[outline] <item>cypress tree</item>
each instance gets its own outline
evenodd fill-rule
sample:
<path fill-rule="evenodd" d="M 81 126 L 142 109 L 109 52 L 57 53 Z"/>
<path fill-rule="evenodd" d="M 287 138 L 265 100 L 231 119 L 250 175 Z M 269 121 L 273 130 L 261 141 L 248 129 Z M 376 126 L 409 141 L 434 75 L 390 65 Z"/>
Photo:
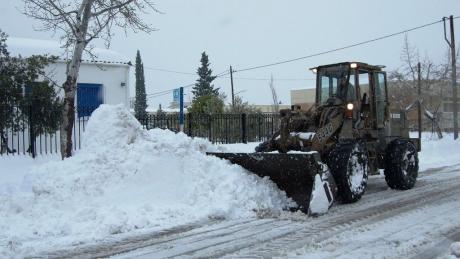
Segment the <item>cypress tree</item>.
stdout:
<path fill-rule="evenodd" d="M 204 96 L 211 95 L 216 97 L 219 96 L 219 88 L 214 89 L 214 85 L 211 84 L 212 82 L 216 77 L 217 76 L 212 76 L 212 71 L 209 67 L 210 65 L 209 60 L 207 54 L 203 51 L 201 58 L 201 67 L 198 68 L 197 73 L 199 77 L 195 85 L 192 90 L 192 92 L 194 95 L 194 100 Z"/>
<path fill-rule="evenodd" d="M 147 103 L 146 96 L 145 84 L 144 69 L 139 50 L 138 49 L 136 57 L 135 74 L 136 78 L 135 95 L 135 103 L 134 107 L 135 113 L 136 118 L 141 119 L 145 118 L 146 114 Z"/>

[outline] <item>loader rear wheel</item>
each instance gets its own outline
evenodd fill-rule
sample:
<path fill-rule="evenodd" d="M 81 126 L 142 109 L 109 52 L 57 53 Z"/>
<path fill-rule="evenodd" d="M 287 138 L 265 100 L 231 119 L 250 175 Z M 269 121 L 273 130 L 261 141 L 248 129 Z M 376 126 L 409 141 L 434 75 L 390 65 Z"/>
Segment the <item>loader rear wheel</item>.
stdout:
<path fill-rule="evenodd" d="M 358 201 L 364 193 L 367 183 L 369 168 L 369 163 L 366 150 L 363 145 L 358 142 L 352 142 L 350 143 L 340 143 L 336 144 L 328 155 L 327 159 L 327 163 L 333 175 L 337 185 L 339 198 L 344 203 L 350 203 Z"/>
<path fill-rule="evenodd" d="M 409 141 L 404 139 L 396 139 L 389 144 L 386 149 L 385 154 L 385 170 L 384 168 L 385 179 L 389 187 L 393 189 L 403 190 L 407 190 L 413 188 L 416 182 L 418 174 L 418 160 L 417 151 L 415 145 Z"/>

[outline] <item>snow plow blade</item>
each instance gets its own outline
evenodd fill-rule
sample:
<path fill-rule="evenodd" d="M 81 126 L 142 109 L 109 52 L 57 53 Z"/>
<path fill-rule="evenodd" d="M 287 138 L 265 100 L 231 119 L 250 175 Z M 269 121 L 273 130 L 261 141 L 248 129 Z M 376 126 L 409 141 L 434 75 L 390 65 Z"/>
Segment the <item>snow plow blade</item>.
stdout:
<path fill-rule="evenodd" d="M 239 165 L 251 172 L 261 177 L 268 177 L 282 190 L 286 192 L 287 196 L 293 199 L 298 205 L 300 210 L 305 213 L 308 213 L 315 177 L 318 174 L 322 175 L 323 168 L 319 162 L 320 160 L 318 153 L 304 154 L 263 153 L 220 153 L 214 152 L 206 154 L 229 160 L 231 163 Z M 326 190 L 328 200 L 331 205 L 333 198 L 331 192 Z M 326 189 L 326 185 L 323 187 Z"/>

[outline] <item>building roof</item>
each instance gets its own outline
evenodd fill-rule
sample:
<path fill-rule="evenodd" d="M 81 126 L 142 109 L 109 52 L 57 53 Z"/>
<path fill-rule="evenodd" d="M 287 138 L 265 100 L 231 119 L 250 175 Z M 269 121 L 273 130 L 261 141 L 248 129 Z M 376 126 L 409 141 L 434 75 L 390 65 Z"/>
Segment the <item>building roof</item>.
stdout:
<path fill-rule="evenodd" d="M 69 59 L 64 48 L 61 48 L 61 44 L 57 41 L 41 40 L 37 39 L 21 38 L 9 37 L 6 43 L 10 54 L 14 56 L 20 55 L 23 57 L 29 57 L 33 55 L 49 55 L 58 56 L 60 61 L 65 61 Z M 121 54 L 109 49 L 93 48 L 90 52 L 95 56 L 91 57 L 88 53 L 84 52 L 82 59 L 84 63 L 113 64 L 132 65 L 129 59 Z"/>

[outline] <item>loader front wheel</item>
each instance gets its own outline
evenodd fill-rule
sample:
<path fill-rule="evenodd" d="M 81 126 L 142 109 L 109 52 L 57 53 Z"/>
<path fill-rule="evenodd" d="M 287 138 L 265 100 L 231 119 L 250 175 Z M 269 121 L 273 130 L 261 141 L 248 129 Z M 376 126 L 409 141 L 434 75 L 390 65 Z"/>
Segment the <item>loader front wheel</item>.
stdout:
<path fill-rule="evenodd" d="M 393 189 L 403 190 L 407 190 L 413 188 L 416 182 L 418 174 L 418 159 L 416 147 L 410 141 L 402 139 L 396 139 L 389 144 L 386 149 L 385 156 L 385 170 L 384 168 L 385 179 L 389 187 Z"/>
<path fill-rule="evenodd" d="M 328 155 L 326 160 L 336 182 L 338 189 L 338 195 L 343 203 L 350 203 L 358 201 L 361 198 L 365 191 L 367 183 L 369 168 L 369 163 L 366 150 L 363 145 L 358 142 L 353 142 L 351 143 L 339 143 L 335 145 Z"/>

